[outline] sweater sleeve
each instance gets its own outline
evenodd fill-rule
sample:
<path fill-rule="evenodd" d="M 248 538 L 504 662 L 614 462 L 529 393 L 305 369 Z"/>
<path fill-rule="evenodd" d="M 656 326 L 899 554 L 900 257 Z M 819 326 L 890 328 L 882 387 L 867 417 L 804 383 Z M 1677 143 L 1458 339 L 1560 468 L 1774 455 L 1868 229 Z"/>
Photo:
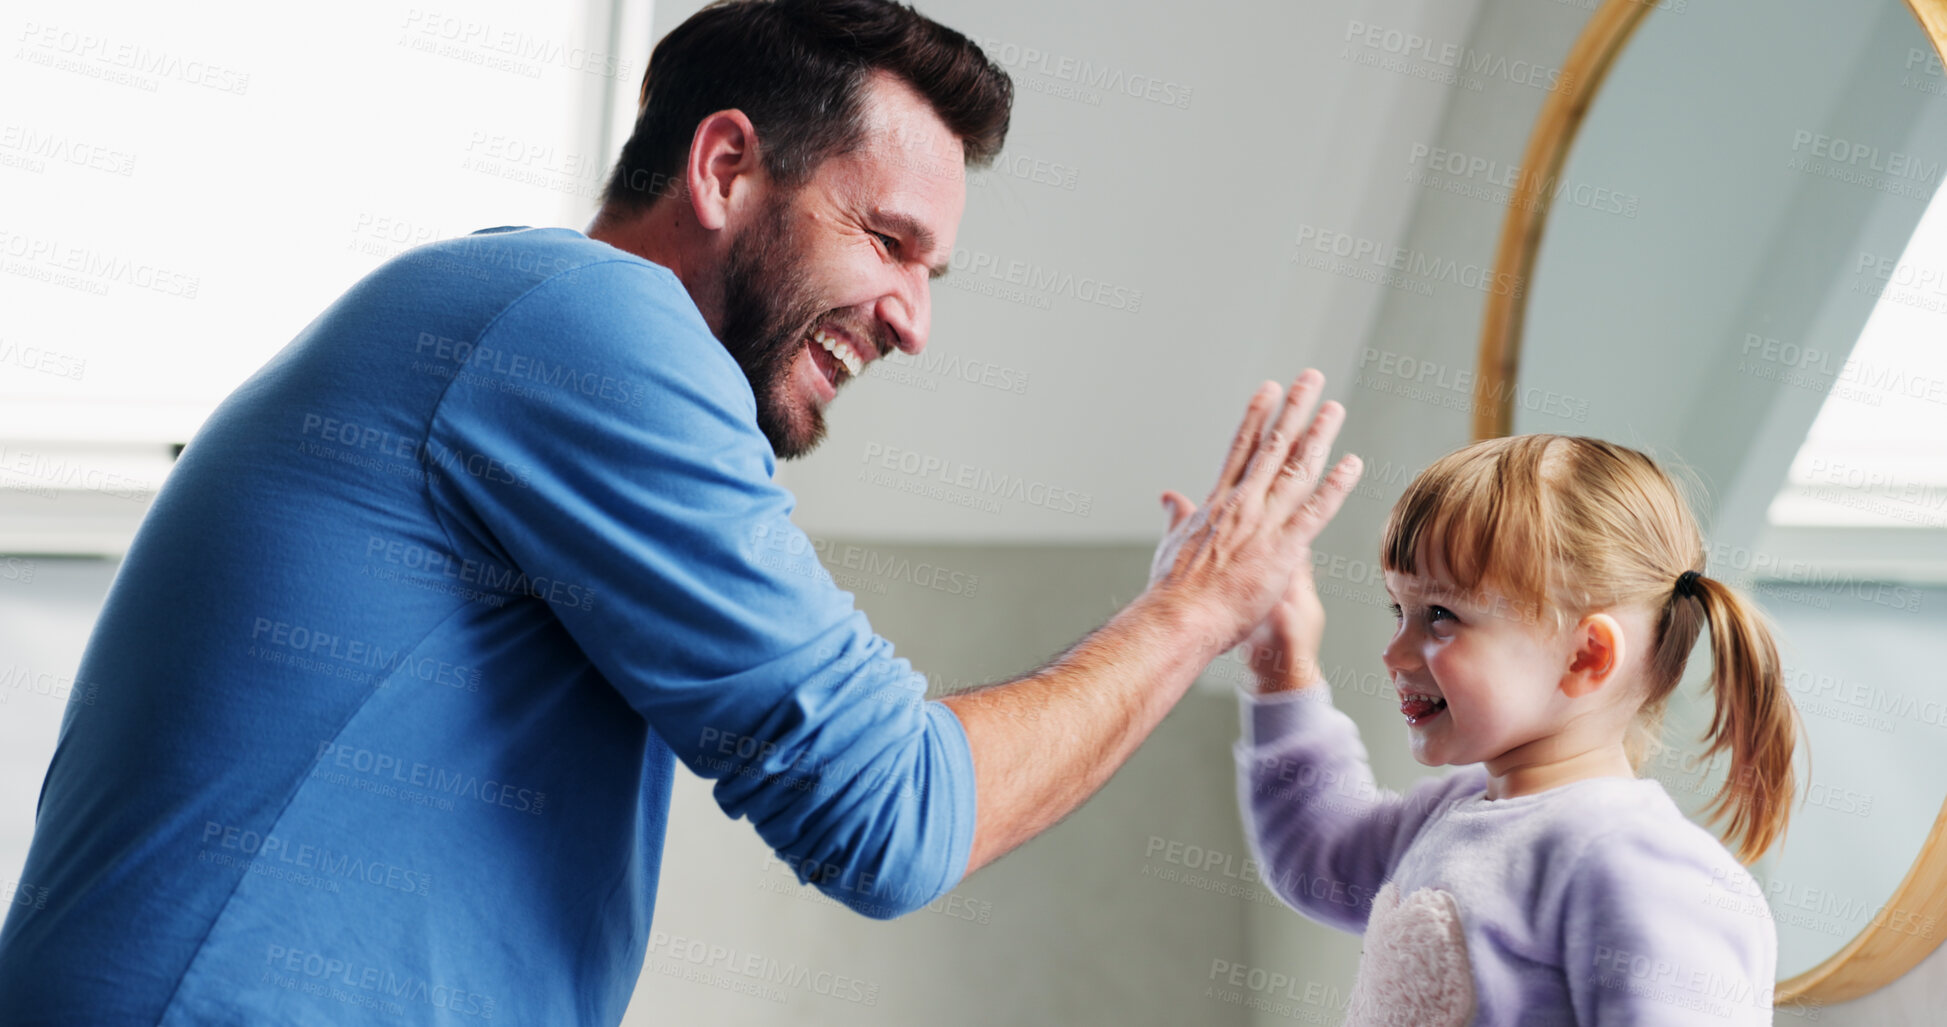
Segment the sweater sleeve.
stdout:
<path fill-rule="evenodd" d="M 1777 955 L 1776 929 L 1762 891 L 1745 870 L 1704 831 L 1637 830 L 1620 825 L 1592 839 L 1566 871 L 1562 921 L 1564 969 L 1577 1022 L 1595 1027 L 1650 1025 L 1657 1027 L 1747 1027 L 1770 1024 Z"/>
<path fill-rule="evenodd" d="M 730 817 L 744 817 L 803 880 L 868 917 L 891 918 L 921 907 L 957 884 L 965 872 L 974 826 L 973 770 L 966 734 L 946 705 L 925 699 L 925 680 L 879 636 L 822 567 L 808 539 L 790 520 L 793 498 L 773 481 L 774 456 L 756 423 L 751 387 L 669 271 L 618 259 L 556 273 L 514 302 L 472 341 L 472 358 L 441 398 L 426 435 L 429 492 L 456 550 L 512 569 L 549 607 L 592 665 L 692 771 L 715 780 L 714 798 Z"/>
<path fill-rule="evenodd" d="M 1259 696 L 1240 690 L 1244 734 L 1235 749 L 1242 814 L 1253 853 L 1272 890 L 1295 909 L 1315 920 L 1356 933 L 1364 930 L 1376 893 L 1391 876 L 1408 844 L 1431 817 L 1477 782 L 1465 773 L 1421 779 L 1405 795 L 1377 786 L 1354 722 L 1332 704 L 1328 685 L 1320 684 L 1294 692 Z"/>

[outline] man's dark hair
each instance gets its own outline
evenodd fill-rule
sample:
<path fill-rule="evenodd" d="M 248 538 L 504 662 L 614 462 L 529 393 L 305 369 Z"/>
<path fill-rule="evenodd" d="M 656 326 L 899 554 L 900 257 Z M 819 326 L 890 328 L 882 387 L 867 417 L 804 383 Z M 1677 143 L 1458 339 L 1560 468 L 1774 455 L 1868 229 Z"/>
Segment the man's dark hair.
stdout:
<path fill-rule="evenodd" d="M 604 204 L 626 213 L 638 212 L 680 189 L 695 128 L 705 116 L 724 109 L 741 109 L 758 133 L 767 174 L 787 188 L 802 184 L 826 158 L 859 146 L 864 133 L 862 112 L 866 82 L 873 71 L 889 72 L 914 88 L 961 141 L 968 166 L 986 166 L 998 154 L 1008 129 L 1013 89 L 1010 78 L 966 36 L 892 0 L 720 0 L 705 7 L 669 33 L 654 48 L 643 79 L 636 125 L 603 192 Z"/>

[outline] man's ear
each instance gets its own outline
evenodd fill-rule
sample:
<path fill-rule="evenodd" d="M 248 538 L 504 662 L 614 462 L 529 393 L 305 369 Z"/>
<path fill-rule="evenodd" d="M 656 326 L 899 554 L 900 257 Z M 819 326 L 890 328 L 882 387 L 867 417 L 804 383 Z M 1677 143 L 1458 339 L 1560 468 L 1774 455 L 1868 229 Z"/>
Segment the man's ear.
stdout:
<path fill-rule="evenodd" d="M 701 228 L 712 231 L 722 230 L 739 208 L 755 201 L 757 188 L 764 179 L 761 151 L 755 130 L 747 116 L 739 110 L 729 109 L 710 114 L 700 121 L 693 136 L 686 171 L 689 198 L 694 217 Z"/>
<path fill-rule="evenodd" d="M 1573 629 L 1570 637 L 1573 648 L 1569 667 L 1558 683 L 1559 690 L 1571 698 L 1580 698 L 1594 693 L 1618 678 L 1626 653 L 1626 642 L 1619 622 L 1606 613 L 1594 613 L 1583 618 Z"/>

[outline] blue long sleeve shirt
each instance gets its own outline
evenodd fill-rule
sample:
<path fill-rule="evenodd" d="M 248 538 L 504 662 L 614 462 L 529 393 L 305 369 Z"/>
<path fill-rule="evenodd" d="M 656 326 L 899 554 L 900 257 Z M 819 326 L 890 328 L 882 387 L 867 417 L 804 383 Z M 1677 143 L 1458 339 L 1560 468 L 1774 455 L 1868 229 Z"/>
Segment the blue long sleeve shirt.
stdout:
<path fill-rule="evenodd" d="M 675 763 L 716 781 L 713 796 L 817 887 L 869 917 L 897 917 L 955 886 L 965 871 L 975 821 L 972 764 L 962 727 L 825 573 L 790 514 L 748 383 L 669 270 L 566 229 L 499 228 L 410 250 L 357 283 L 221 405 L 182 453 L 118 572 L 77 674 L 95 701 L 66 710 L 21 881 L 46 901 L 12 908 L 0 936 L 0 1019 L 14 1025 L 467 1023 L 616 1024 L 622 1017 L 645 956 Z"/>

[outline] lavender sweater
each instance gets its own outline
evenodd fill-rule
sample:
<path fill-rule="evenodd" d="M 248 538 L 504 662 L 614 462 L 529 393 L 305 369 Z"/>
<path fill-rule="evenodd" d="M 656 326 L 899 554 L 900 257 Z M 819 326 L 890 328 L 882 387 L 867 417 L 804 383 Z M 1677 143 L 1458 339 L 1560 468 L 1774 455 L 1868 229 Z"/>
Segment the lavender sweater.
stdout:
<path fill-rule="evenodd" d="M 1268 885 L 1287 903 L 1314 920 L 1366 936 L 1348 1023 L 1539 1025 L 1769 1025 L 1776 958 L 1775 926 L 1751 876 L 1710 833 L 1688 820 L 1655 780 L 1594 778 L 1528 796 L 1489 801 L 1480 765 L 1417 781 L 1404 796 L 1376 786 L 1353 720 L 1333 706 L 1326 686 L 1263 697 L 1242 693 L 1243 737 L 1236 747 L 1240 795 L 1251 846 Z"/>

